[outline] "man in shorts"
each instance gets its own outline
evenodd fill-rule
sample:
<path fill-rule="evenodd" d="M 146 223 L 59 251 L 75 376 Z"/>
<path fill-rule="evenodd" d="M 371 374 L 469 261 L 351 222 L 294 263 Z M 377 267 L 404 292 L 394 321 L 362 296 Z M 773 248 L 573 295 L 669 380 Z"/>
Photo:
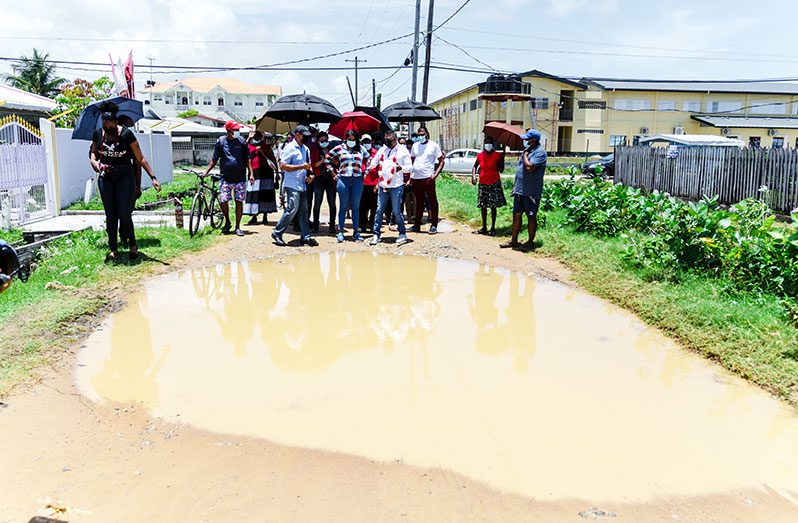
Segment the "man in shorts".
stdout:
<path fill-rule="evenodd" d="M 537 216 L 543 189 L 543 184 L 547 161 L 547 154 L 541 144 L 541 134 L 536 130 L 530 129 L 522 136 L 525 148 L 520 157 L 514 183 L 513 196 L 513 213 L 512 236 L 510 241 L 499 246 L 503 248 L 519 249 L 526 252 L 532 249 L 537 227 Z M 524 214 L 528 221 L 528 240 L 525 245 L 518 244 L 518 239 Z"/>
<path fill-rule="evenodd" d="M 220 206 L 225 219 L 225 223 L 222 229 L 223 234 L 229 234 L 231 230 L 229 215 L 229 201 L 234 198 L 236 210 L 235 235 L 240 236 L 245 236 L 239 225 L 243 214 L 243 205 L 246 193 L 246 180 L 250 177 L 249 156 L 248 147 L 245 140 L 240 135 L 239 131 L 241 127 L 237 122 L 230 120 L 225 125 L 226 135 L 219 138 L 216 142 L 212 159 L 206 170 L 206 177 L 219 161 L 221 176 L 219 191 Z"/>

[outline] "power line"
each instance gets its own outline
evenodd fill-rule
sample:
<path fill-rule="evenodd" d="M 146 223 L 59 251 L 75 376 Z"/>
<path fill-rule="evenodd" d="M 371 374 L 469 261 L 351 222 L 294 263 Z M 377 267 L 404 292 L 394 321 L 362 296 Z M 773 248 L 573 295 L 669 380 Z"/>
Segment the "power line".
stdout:
<path fill-rule="evenodd" d="M 464 8 L 469 4 L 471 0 L 465 0 L 465 2 L 447 18 L 442 22 L 435 27 L 432 32 L 434 32 L 441 28 L 453 18 Z"/>
<path fill-rule="evenodd" d="M 452 43 L 447 40 L 436 34 L 435 37 L 439 40 L 447 44 L 456 48 L 475 61 L 491 69 L 495 72 L 500 72 L 499 70 L 475 57 L 456 44 Z"/>
<path fill-rule="evenodd" d="M 365 28 L 373 7 L 374 1 L 375 0 L 371 0 L 367 14 L 364 19 L 363 24 L 359 33 L 358 34 L 358 38 L 361 36 Z"/>
<path fill-rule="evenodd" d="M 391 5 L 393 0 L 389 0 L 387 4 L 385 6 L 379 21 L 375 28 L 374 34 L 372 35 L 371 39 L 373 40 L 376 36 L 384 20 L 385 16 Z"/>

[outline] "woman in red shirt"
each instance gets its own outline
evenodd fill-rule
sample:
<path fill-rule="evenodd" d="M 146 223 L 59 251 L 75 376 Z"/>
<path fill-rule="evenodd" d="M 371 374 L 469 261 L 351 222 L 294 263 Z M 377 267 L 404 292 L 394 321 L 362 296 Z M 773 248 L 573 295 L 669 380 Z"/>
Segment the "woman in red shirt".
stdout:
<path fill-rule="evenodd" d="M 475 232 L 479 234 L 487 234 L 495 237 L 495 227 L 498 207 L 506 206 L 507 202 L 502 187 L 500 175 L 504 165 L 504 155 L 494 149 L 494 138 L 486 136 L 484 142 L 484 149 L 477 156 L 472 172 L 472 184 L 477 185 L 477 170 L 479 170 L 479 181 L 477 207 L 481 209 L 482 221 L 482 228 Z M 491 230 L 487 230 L 487 209 L 491 209 Z"/>

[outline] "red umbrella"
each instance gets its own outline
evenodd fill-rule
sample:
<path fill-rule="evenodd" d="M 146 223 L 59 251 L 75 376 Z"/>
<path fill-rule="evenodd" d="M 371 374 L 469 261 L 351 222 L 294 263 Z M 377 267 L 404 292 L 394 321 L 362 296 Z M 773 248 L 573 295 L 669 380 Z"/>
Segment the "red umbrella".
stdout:
<path fill-rule="evenodd" d="M 352 130 L 359 136 L 365 133 L 370 133 L 379 131 L 380 127 L 380 121 L 362 111 L 355 111 L 353 112 L 346 112 L 342 114 L 342 118 L 338 122 L 331 124 L 328 130 L 329 134 L 339 137 L 344 138 L 347 131 Z"/>
<path fill-rule="evenodd" d="M 483 129 L 484 134 L 491 137 L 499 144 L 510 147 L 511 150 L 519 150 L 523 149 L 523 140 L 521 137 L 525 132 L 522 128 L 502 122 L 493 121 L 486 124 Z"/>

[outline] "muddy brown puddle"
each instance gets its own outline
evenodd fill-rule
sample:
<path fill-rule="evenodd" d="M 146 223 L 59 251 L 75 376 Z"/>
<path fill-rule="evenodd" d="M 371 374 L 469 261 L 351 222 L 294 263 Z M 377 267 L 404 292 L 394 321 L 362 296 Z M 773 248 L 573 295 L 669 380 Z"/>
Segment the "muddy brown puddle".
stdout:
<path fill-rule="evenodd" d="M 788 497 L 798 491 L 798 415 L 788 407 L 703 359 L 682 350 L 626 312 L 565 285 L 469 262 L 413 256 L 378 255 L 366 252 L 307 255 L 236 263 L 178 273 L 153 279 L 90 338 L 78 357 L 77 378 L 81 390 L 96 401 L 143 402 L 155 416 L 219 433 L 255 436 L 286 445 L 344 453 L 371 459 L 447 469 L 502 490 L 542 499 L 577 498 L 628 501 L 721 493 L 743 488 L 770 488 Z"/>

